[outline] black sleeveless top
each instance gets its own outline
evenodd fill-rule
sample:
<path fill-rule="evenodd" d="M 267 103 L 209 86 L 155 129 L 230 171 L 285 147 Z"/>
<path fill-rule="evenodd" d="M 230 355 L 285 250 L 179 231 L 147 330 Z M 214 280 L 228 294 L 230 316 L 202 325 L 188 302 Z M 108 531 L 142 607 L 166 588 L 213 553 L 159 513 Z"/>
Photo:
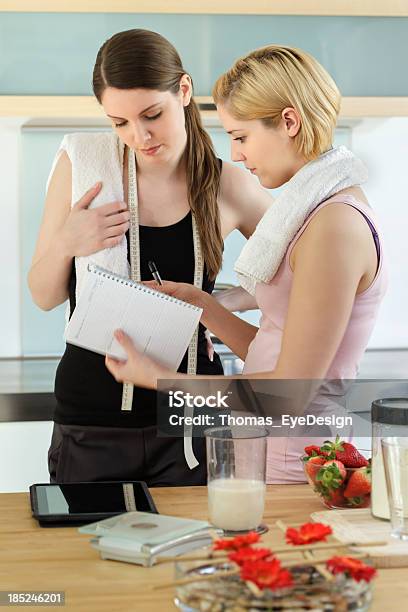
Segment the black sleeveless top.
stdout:
<path fill-rule="evenodd" d="M 156 421 L 156 391 L 134 387 L 132 411 L 122 411 L 121 406 L 123 385 L 117 382 L 106 368 L 104 356 L 67 343 L 66 349 L 57 369 L 55 384 L 56 408 L 54 416 L 55 422 L 65 424 L 123 427 L 141 427 L 154 425 Z M 163 279 L 194 284 L 194 250 L 191 211 L 185 217 L 175 224 L 163 227 L 139 226 L 140 244 L 140 268 L 142 280 L 153 280 L 148 267 L 148 261 L 154 260 Z M 215 353 L 213 363 L 208 358 L 204 327 L 200 323 L 198 339 L 197 374 L 224 374 L 219 356 Z M 71 316 L 75 307 L 75 296 L 76 278 L 74 261 L 69 286 L 69 293 Z M 208 294 L 212 292 L 215 283 L 209 280 L 205 268 L 202 287 Z M 179 368 L 180 372 L 187 372 L 187 352 Z"/>

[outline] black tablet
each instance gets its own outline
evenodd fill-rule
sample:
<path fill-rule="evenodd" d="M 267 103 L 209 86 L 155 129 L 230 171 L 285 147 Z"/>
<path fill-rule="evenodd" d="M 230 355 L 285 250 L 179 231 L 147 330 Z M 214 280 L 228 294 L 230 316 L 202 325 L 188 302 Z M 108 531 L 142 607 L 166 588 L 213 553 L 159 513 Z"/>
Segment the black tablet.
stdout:
<path fill-rule="evenodd" d="M 80 525 L 100 520 L 129 511 L 158 512 L 145 482 L 139 481 L 112 481 L 100 482 L 89 482 L 58 484 L 34 484 L 30 486 L 30 497 L 33 516 L 44 526 L 73 524 Z"/>

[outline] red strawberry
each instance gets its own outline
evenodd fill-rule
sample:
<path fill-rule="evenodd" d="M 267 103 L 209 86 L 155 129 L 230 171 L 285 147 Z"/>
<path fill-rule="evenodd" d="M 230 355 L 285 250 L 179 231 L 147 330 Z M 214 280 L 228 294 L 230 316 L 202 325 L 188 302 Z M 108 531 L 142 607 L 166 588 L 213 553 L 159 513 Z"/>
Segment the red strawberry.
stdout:
<path fill-rule="evenodd" d="M 322 450 L 320 446 L 314 445 L 309 445 L 311 446 L 306 446 L 304 449 L 305 453 L 309 456 L 319 456 L 328 458 L 329 453 L 325 451 Z"/>
<path fill-rule="evenodd" d="M 311 481 L 314 485 L 316 482 L 316 478 L 320 468 L 325 462 L 325 458 L 318 456 L 314 456 L 307 459 L 305 463 L 305 470 Z"/>
<path fill-rule="evenodd" d="M 332 490 L 327 496 L 325 499 L 326 503 L 327 506 L 332 507 L 339 507 L 341 508 L 346 507 L 347 503 L 343 493 L 343 488 L 341 487 L 342 488 Z"/>
<path fill-rule="evenodd" d="M 334 490 L 339 489 L 345 480 L 347 473 L 343 464 L 336 460 L 330 460 L 325 462 L 319 471 L 316 478 L 316 485 L 319 492 L 328 500 Z"/>
<path fill-rule="evenodd" d="M 371 503 L 370 496 L 369 494 L 367 495 L 358 497 L 348 498 L 344 498 L 347 502 L 348 507 L 357 508 L 365 508 L 370 507 Z"/>
<path fill-rule="evenodd" d="M 371 491 L 371 467 L 362 467 L 353 472 L 350 477 L 344 492 L 345 497 L 347 497 L 349 502 L 353 505 L 361 505 L 365 500 L 364 496 L 368 495 Z"/>
<path fill-rule="evenodd" d="M 323 464 L 324 469 L 325 468 L 329 466 L 336 466 L 338 470 L 343 482 L 346 478 L 347 474 L 347 472 L 343 463 L 339 460 L 336 460 L 332 459 L 327 461 Z"/>
<path fill-rule="evenodd" d="M 322 455 L 321 450 L 320 452 L 320 447 L 316 445 L 309 445 L 311 446 L 306 446 L 304 449 L 305 453 L 309 456 L 317 456 Z"/>
<path fill-rule="evenodd" d="M 343 463 L 344 466 L 357 468 L 368 466 L 369 462 L 358 451 L 353 444 L 341 441 L 338 435 L 334 443 L 328 441 L 322 446 L 322 450 L 327 451 L 331 458 L 335 458 Z"/>
<path fill-rule="evenodd" d="M 343 450 L 336 450 L 336 459 L 341 460 L 346 467 L 352 467 L 356 468 L 368 466 L 368 460 L 351 444 L 346 442 L 342 442 Z"/>

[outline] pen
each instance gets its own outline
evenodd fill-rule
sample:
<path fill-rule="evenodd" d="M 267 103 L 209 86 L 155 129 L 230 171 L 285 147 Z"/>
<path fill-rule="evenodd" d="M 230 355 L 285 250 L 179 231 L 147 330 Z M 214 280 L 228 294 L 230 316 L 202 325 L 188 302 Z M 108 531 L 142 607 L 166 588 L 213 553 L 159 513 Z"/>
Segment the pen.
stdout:
<path fill-rule="evenodd" d="M 163 284 L 159 273 L 155 263 L 154 261 L 149 261 L 148 264 L 149 269 L 155 281 L 160 285 L 162 285 Z"/>

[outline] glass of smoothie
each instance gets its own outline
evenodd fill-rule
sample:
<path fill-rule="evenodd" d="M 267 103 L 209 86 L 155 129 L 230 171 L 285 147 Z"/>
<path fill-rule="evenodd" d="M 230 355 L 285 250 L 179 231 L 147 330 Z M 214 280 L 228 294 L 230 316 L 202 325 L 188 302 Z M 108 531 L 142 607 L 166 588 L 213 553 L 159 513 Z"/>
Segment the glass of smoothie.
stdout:
<path fill-rule="evenodd" d="M 208 503 L 209 521 L 216 527 L 224 530 L 228 535 L 236 533 L 254 530 L 265 531 L 265 527 L 261 525 L 265 504 L 265 498 L 266 452 L 268 431 L 262 427 L 222 427 L 205 430 L 207 457 L 208 495 Z"/>

